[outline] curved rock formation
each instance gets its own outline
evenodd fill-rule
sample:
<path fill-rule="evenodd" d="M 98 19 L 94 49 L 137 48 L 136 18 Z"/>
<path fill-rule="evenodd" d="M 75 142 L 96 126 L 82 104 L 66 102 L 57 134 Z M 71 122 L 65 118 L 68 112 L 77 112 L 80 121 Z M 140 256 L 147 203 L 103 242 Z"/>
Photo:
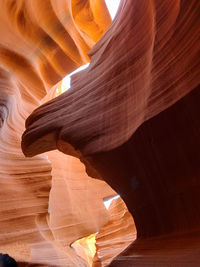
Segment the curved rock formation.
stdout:
<path fill-rule="evenodd" d="M 118 14 L 107 32 L 90 52 L 91 60 L 90 66 L 79 74 L 72 76 L 72 88 L 68 91 L 37 109 L 26 121 L 27 131 L 23 134 L 22 144 L 23 152 L 29 157 L 52 149 L 69 150 L 63 143 L 68 143 L 86 155 L 103 151 L 107 151 L 120 145 L 127 141 L 141 124 L 173 104 L 196 87 L 199 82 L 198 32 L 199 28 L 198 16 L 199 12 L 199 1 L 182 1 L 174 0 L 170 2 L 164 1 L 142 0 L 144 1 L 122 1 Z M 52 142 L 45 143 L 47 133 Z"/>
<path fill-rule="evenodd" d="M 199 249 L 200 245 L 199 228 L 200 223 L 199 184 L 200 168 L 199 117 L 200 113 L 199 104 L 200 59 L 199 54 L 200 0 L 122 0 L 117 16 L 109 28 L 111 20 L 104 2 L 100 0 L 0 0 L 0 82 L 1 86 L 0 99 L 0 168 L 1 172 L 0 203 L 0 252 L 9 254 L 18 261 L 47 266 L 88 266 L 87 262 L 81 259 L 70 246 L 75 240 L 100 230 L 104 224 L 108 222 L 108 214 L 101 199 L 116 194 L 105 182 L 89 179 L 79 158 L 85 165 L 90 176 L 103 179 L 120 194 L 134 218 L 138 235 L 136 241 L 111 262 L 111 266 L 167 266 L 173 264 L 177 266 L 200 266 Z M 89 68 L 73 76 L 71 90 L 40 106 L 55 96 L 55 86 L 64 76 L 80 66 L 91 60 Z M 36 109 L 26 121 L 26 130 L 22 138 L 22 148 L 25 156 L 32 156 L 55 149 L 78 158 L 73 158 L 56 151 L 43 155 L 25 159 L 20 148 L 20 141 L 24 128 L 24 121 L 34 109 Z"/>
<path fill-rule="evenodd" d="M 116 193 L 103 181 L 92 179 L 86 175 L 84 166 L 78 159 L 67 156 L 57 151 L 51 152 L 47 155 L 40 155 L 33 158 L 25 158 L 21 150 L 21 136 L 24 130 L 24 121 L 36 107 L 55 96 L 56 84 L 68 73 L 89 61 L 88 52 L 104 33 L 110 24 L 111 20 L 105 5 L 104 1 L 86 1 L 46 0 L 42 1 L 32 0 L 0 0 L 0 83 L 1 87 L 0 94 L 0 219 L 0 252 L 9 254 L 24 266 L 26 262 L 40 266 L 89 266 L 87 262 L 78 257 L 71 245 L 75 240 L 98 231 L 109 220 L 109 215 L 103 204 L 103 199 Z"/>
<path fill-rule="evenodd" d="M 86 164 L 89 174 L 92 168 L 119 193 L 127 205 L 134 218 L 138 234 L 137 240 L 133 244 L 111 263 L 111 266 L 167 266 L 173 264 L 177 266 L 196 266 L 200 265 L 199 250 L 200 245 L 199 231 L 200 219 L 199 212 L 200 206 L 199 201 L 200 189 L 198 180 L 200 175 L 199 162 L 200 158 L 199 127 L 199 118 L 200 112 L 199 105 L 200 59 L 199 54 L 200 2 L 196 0 L 144 0 L 138 1 L 124 0 L 113 23 L 105 34 L 90 52 L 91 62 L 89 68 L 72 77 L 72 88 L 67 92 L 36 109 L 26 121 L 26 129 L 22 139 L 22 148 L 25 156 L 33 156 L 49 150 L 58 149 L 63 152 L 80 158 Z"/>
<path fill-rule="evenodd" d="M 108 210 L 110 215 L 110 219 L 107 224 L 102 227 L 100 231 L 96 236 L 96 254 L 93 263 L 93 267 L 103 266 L 108 266 L 114 257 L 120 253 L 131 243 L 136 239 L 136 230 L 135 225 L 133 219 L 131 215 L 128 211 L 125 204 L 120 197 L 116 199 L 113 199 Z"/>
<path fill-rule="evenodd" d="M 199 233 L 200 218 L 199 214 L 199 195 L 200 191 L 199 182 L 200 169 L 199 164 L 200 156 L 199 149 L 200 145 L 198 135 L 199 131 L 200 99 L 200 94 L 199 87 L 198 87 L 170 108 L 143 124 L 129 140 L 121 146 L 111 151 L 93 155 L 93 160 L 92 164 L 101 171 L 101 175 L 110 183 L 117 192 L 120 192 L 129 210 L 133 215 L 137 230 L 137 240 L 115 260 L 111 266 L 124 266 L 141 265 L 146 266 L 150 264 L 154 266 L 168 266 L 173 263 L 176 266 L 198 266 L 200 262 L 199 253 L 200 242 Z"/>

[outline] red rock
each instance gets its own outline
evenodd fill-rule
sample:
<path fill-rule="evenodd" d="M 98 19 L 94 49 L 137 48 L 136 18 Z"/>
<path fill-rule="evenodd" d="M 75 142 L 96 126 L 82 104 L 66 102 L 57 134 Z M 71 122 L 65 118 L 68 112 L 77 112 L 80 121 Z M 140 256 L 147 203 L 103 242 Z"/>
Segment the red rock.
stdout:
<path fill-rule="evenodd" d="M 131 215 L 128 211 L 125 204 L 120 197 L 118 199 L 113 199 L 110 205 L 109 210 L 110 218 L 107 224 L 104 225 L 96 236 L 96 254 L 94 258 L 93 267 L 102 266 L 108 266 L 112 259 L 121 252 L 136 239 L 136 230 L 135 225 L 133 219 Z"/>
<path fill-rule="evenodd" d="M 111 20 L 104 2 L 96 1 L 90 5 L 80 6 L 79 2 L 62 0 L 44 1 L 20 0 L 16 1 L 8 0 L 0 0 L 0 83 L 1 87 L 0 94 L 0 205 L 0 253 L 7 253 L 16 259 L 22 265 L 27 263 L 40 266 L 88 266 L 87 262 L 81 260 L 70 246 L 76 239 L 100 230 L 101 226 L 107 222 L 109 215 L 103 204 L 103 198 L 116 193 L 104 182 L 92 179 L 85 173 L 84 167 L 78 160 L 57 152 L 50 153 L 51 163 L 45 154 L 31 158 L 25 158 L 21 150 L 21 136 L 24 130 L 24 124 L 25 120 L 35 108 L 55 95 L 56 85 L 64 76 L 89 61 L 88 52 L 95 43 L 103 34 L 109 25 Z M 102 22 L 96 11 L 104 14 Z M 90 27 L 86 24 L 89 20 Z"/>
<path fill-rule="evenodd" d="M 106 33 L 90 52 L 91 60 L 89 68 L 72 77 L 72 89 L 35 110 L 26 122 L 26 130 L 22 139 L 22 148 L 25 155 L 31 156 L 56 148 L 67 154 L 79 157 L 98 172 L 100 176 L 120 194 L 134 218 L 138 236 L 136 241 L 112 262 L 110 266 L 169 266 L 173 264 L 177 266 L 196 266 L 200 264 L 199 253 L 199 241 L 200 210 L 199 199 L 200 191 L 198 179 L 200 174 L 199 163 L 200 158 L 199 127 L 199 101 L 200 63 L 199 50 L 200 2 L 196 0 L 190 1 L 158 1 L 122 1 L 117 17 Z M 44 141 L 48 137 L 49 142 L 44 145 Z"/>
<path fill-rule="evenodd" d="M 1 127 L 0 158 L 1 173 L 0 204 L 1 219 L 0 248 L 2 253 L 8 253 L 19 261 L 23 261 L 47 265 L 70 266 L 83 266 L 88 264 L 77 256 L 69 245 L 76 239 L 100 230 L 104 223 L 108 222 L 108 215 L 102 203 L 104 197 L 114 194 L 113 190 L 101 181 L 91 180 L 86 174 L 78 159 L 73 159 L 74 172 L 68 170 L 70 158 L 54 151 L 49 154 L 52 159 L 51 164 L 43 154 L 30 159 L 25 159 L 20 150 L 20 138 L 24 128 L 24 120 L 36 108 L 26 122 L 26 130 L 22 137 L 22 149 L 25 155 L 30 157 L 55 149 L 80 159 L 85 165 L 90 176 L 103 179 L 116 191 L 121 195 L 134 219 L 137 230 L 137 239 L 123 252 L 112 261 L 111 266 L 200 266 L 199 250 L 200 244 L 199 231 L 200 219 L 199 184 L 200 168 L 199 117 L 200 113 L 199 104 L 200 59 L 199 54 L 200 0 L 122 0 L 117 16 L 107 31 L 110 20 L 103 1 L 86 1 L 83 7 L 80 1 L 49 0 L 45 1 L 34 0 L 8 1 L 1 0 L 0 16 L 1 20 L 0 29 L 0 82 L 3 89 L 0 94 L 0 123 Z M 68 73 L 92 59 L 89 68 L 73 76 L 71 90 L 53 99 L 56 84 Z M 81 188 L 80 193 L 72 194 L 73 190 L 64 190 L 64 184 L 70 187 L 73 183 Z M 71 184 L 64 175 L 66 170 L 72 178 Z M 86 181 L 93 181 L 91 186 L 84 187 Z M 83 183 L 73 182 L 77 176 Z M 94 213 L 91 223 L 87 217 Z M 49 197 L 51 181 L 53 186 Z M 69 206 L 63 205 L 73 200 Z M 86 207 L 86 211 L 81 208 L 81 204 Z M 90 206 L 87 197 L 90 193 Z M 50 101 L 37 108 L 41 104 Z"/>

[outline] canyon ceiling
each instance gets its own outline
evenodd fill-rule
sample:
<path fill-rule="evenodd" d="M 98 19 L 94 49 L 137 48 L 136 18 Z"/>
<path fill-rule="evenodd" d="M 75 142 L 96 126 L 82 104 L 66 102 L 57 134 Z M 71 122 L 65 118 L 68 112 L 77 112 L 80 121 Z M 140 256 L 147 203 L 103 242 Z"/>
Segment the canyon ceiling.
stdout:
<path fill-rule="evenodd" d="M 200 266 L 200 261 L 200 96 L 200 0 L 121 0 L 118 12 L 113 22 L 103 0 L 0 0 L 0 184 L 0 253 L 7 253 L 16 259 L 21 266 L 120 266 Z M 72 76 L 71 89 L 58 95 L 61 81 L 65 76 L 88 62 L 88 68 Z M 92 260 L 87 251 L 87 242 L 93 233 L 96 239 L 96 253 Z M 122 197 L 113 200 L 109 209 L 105 208 L 103 201 L 117 194 Z"/>

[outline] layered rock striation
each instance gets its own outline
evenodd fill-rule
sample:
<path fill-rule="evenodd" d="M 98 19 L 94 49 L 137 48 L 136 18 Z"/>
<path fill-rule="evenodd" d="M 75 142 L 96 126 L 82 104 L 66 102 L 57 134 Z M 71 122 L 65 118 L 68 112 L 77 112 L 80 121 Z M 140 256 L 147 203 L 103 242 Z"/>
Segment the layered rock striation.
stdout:
<path fill-rule="evenodd" d="M 200 264 L 199 252 L 200 242 L 199 162 L 200 158 L 199 130 L 199 105 L 200 59 L 199 54 L 200 2 L 196 0 L 122 0 L 116 17 L 112 23 L 104 1 L 24 0 L 1 0 L 0 16 L 1 20 L 0 31 L 0 81 L 1 85 L 0 100 L 0 154 L 1 174 L 0 205 L 1 219 L 0 248 L 2 253 L 9 253 L 19 261 L 24 261 L 51 266 L 88 266 L 87 262 L 79 257 L 70 246 L 75 240 L 99 231 L 105 223 L 105 228 L 110 225 L 108 214 L 101 199 L 116 194 L 105 182 L 92 179 L 87 176 L 103 179 L 121 196 L 134 218 L 137 230 L 137 239 L 109 265 L 114 266 L 196 266 Z M 73 75 L 71 89 L 55 98 L 55 86 L 67 73 L 90 61 L 89 67 L 80 73 Z M 20 148 L 20 141 L 24 128 L 24 122 L 27 117 L 25 131 L 22 137 L 22 150 L 25 155 L 32 158 L 24 158 Z M 57 149 L 68 155 L 62 154 L 58 151 L 48 152 Z M 96 263 L 104 264 L 104 258 Z M 108 261 L 116 255 L 110 254 Z M 132 235 L 131 230 L 125 241 Z M 48 155 L 38 155 L 47 151 Z M 112 250 L 112 235 L 110 246 Z M 86 174 L 82 162 L 86 168 Z"/>
<path fill-rule="evenodd" d="M 57 149 L 65 153 L 80 158 L 85 164 L 89 174 L 95 169 L 99 176 L 111 185 L 121 196 L 127 205 L 135 220 L 138 235 L 136 241 L 110 264 L 113 266 L 167 266 L 173 264 L 177 266 L 196 266 L 200 264 L 199 253 L 199 227 L 200 223 L 199 210 L 199 197 L 200 189 L 198 180 L 200 175 L 199 162 L 200 157 L 199 150 L 199 100 L 200 65 L 199 48 L 200 4 L 198 0 L 187 1 L 183 0 L 163 1 L 157 0 L 139 1 L 123 0 L 121 4 L 117 15 L 108 30 L 90 52 L 91 62 L 89 68 L 72 77 L 72 88 L 67 92 L 41 106 L 33 112 L 26 122 L 26 129 L 22 138 L 22 148 L 25 156 L 33 156 L 46 151 Z"/>
<path fill-rule="evenodd" d="M 21 150 L 21 136 L 24 130 L 25 119 L 30 115 L 32 111 L 43 103 L 55 97 L 57 84 L 67 74 L 89 61 L 88 52 L 104 33 L 112 21 L 103 1 L 73 1 L 47 0 L 43 1 L 21 0 L 16 1 L 8 0 L 0 0 L 0 83 L 1 87 L 0 94 L 0 241 L 0 253 L 7 253 L 16 259 L 21 266 L 31 265 L 46 266 L 89 266 L 88 262 L 80 258 L 70 245 L 78 239 L 96 232 L 109 220 L 109 215 L 103 204 L 103 198 L 117 194 L 103 181 L 92 179 L 85 173 L 85 168 L 79 160 L 56 151 L 26 159 Z"/>

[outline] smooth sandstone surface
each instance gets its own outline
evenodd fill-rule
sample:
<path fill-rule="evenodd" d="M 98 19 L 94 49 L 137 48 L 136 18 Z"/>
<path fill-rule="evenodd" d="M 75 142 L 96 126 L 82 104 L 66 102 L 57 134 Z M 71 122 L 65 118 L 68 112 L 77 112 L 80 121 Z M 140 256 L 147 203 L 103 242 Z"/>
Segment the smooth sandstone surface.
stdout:
<path fill-rule="evenodd" d="M 108 266 L 114 257 L 119 254 L 129 245 L 136 239 L 136 230 L 135 225 L 133 219 L 126 206 L 122 199 L 120 197 L 116 199 L 113 199 L 109 207 L 110 221 L 102 227 L 100 232 L 96 236 L 96 254 L 93 261 L 93 267 L 103 266 Z"/>
<path fill-rule="evenodd" d="M 58 151 L 51 152 L 31 158 L 25 158 L 21 150 L 21 136 L 24 130 L 25 119 L 30 115 L 33 110 L 56 95 L 57 84 L 67 74 L 89 61 L 88 52 L 104 33 L 112 21 L 103 1 L 84 1 L 48 0 L 41 1 L 33 0 L 0 0 L 0 8 L 0 138 L 0 253 L 7 253 L 16 259 L 20 266 L 89 266 L 89 262 L 81 259 L 70 245 L 76 240 L 99 231 L 103 225 L 109 221 L 109 214 L 103 204 L 103 199 L 117 194 L 103 181 L 93 179 L 86 174 L 84 165 L 76 158 L 65 155 Z"/>
<path fill-rule="evenodd" d="M 101 176 L 121 195 L 134 219 L 137 231 L 137 239 L 120 255 L 111 264 L 111 266 L 193 266 L 199 266 L 200 262 L 199 254 L 200 242 L 199 234 L 200 218 L 200 206 L 199 202 L 200 188 L 199 182 L 200 170 L 199 160 L 200 161 L 199 143 L 200 87 L 198 87 L 174 105 L 142 125 L 128 141 L 121 146 L 108 152 L 104 152 L 94 155 L 91 163 L 101 172 Z"/>
<path fill-rule="evenodd" d="M 67 92 L 36 109 L 26 121 L 26 130 L 22 138 L 22 148 L 25 155 L 32 156 L 51 150 L 57 149 L 65 153 L 80 158 L 85 164 L 88 174 L 95 169 L 99 177 L 103 178 L 114 190 L 120 194 L 134 218 L 137 230 L 137 239 L 126 250 L 113 260 L 110 266 L 198 266 L 200 262 L 199 253 L 200 210 L 199 197 L 200 193 L 199 180 L 200 172 L 199 165 L 200 155 L 199 132 L 199 110 L 200 54 L 199 29 L 200 25 L 200 2 L 196 0 L 189 1 L 183 0 L 164 1 L 156 0 L 143 0 L 139 1 L 123 0 L 121 4 L 117 15 L 108 30 L 90 52 L 91 62 L 89 68 L 72 77 L 72 88 Z"/>
<path fill-rule="evenodd" d="M 112 232 L 112 224 L 109 220 L 109 214 L 104 207 L 102 199 L 115 194 L 114 189 L 122 197 L 134 219 L 137 230 L 137 239 L 128 248 L 112 261 L 111 266 L 200 266 L 199 250 L 200 244 L 199 228 L 200 224 L 199 184 L 200 168 L 199 120 L 200 44 L 199 40 L 200 18 L 200 2 L 196 0 L 122 0 L 117 16 L 109 27 L 111 20 L 105 5 L 104 1 L 24 0 L 13 1 L 1 0 L 0 19 L 0 62 L 1 66 L 0 77 L 2 89 L 0 93 L 1 143 L 0 141 L 1 173 L 0 204 L 1 220 L 0 249 L 10 254 L 18 260 L 46 266 L 88 266 L 87 262 L 79 257 L 69 244 L 75 240 L 98 231 L 100 236 L 104 236 L 104 228 Z M 91 60 L 88 68 L 72 77 L 72 85 L 70 90 L 55 98 L 55 85 L 67 74 Z M 115 255 L 110 252 L 119 253 L 131 240 L 133 227 L 123 240 L 123 229 L 118 236 L 124 241 L 119 250 L 113 249 L 116 241 L 107 235 L 106 245 L 109 249 L 100 259 L 95 259 L 97 264 L 105 264 L 104 260 L 108 255 L 108 263 Z M 24 121 L 34 109 L 32 114 L 26 121 L 26 130 L 22 137 L 22 150 L 25 155 L 32 158 L 24 158 L 20 148 L 20 141 L 24 128 Z M 102 181 L 92 180 L 89 176 L 105 180 L 113 189 Z M 97 237 L 97 248 L 102 252 L 100 238 Z M 58 151 L 48 152 L 57 149 L 68 155 L 62 154 Z M 36 156 L 44 152 L 48 153 Z"/>
<path fill-rule="evenodd" d="M 128 0 L 122 1 L 117 15 L 106 33 L 89 53 L 91 60 L 90 66 L 85 70 L 73 76 L 71 89 L 36 109 L 26 121 L 26 130 L 22 139 L 22 148 L 25 155 L 30 156 L 56 148 L 69 154 L 73 152 L 67 143 L 73 146 L 75 150 L 80 151 L 84 156 L 112 149 L 126 142 L 143 122 L 158 114 L 173 104 L 195 88 L 199 83 L 199 12 L 200 6 L 199 1 L 175 0 L 171 1 L 147 0 L 136 1 Z M 49 139 L 46 143 L 47 134 Z"/>

